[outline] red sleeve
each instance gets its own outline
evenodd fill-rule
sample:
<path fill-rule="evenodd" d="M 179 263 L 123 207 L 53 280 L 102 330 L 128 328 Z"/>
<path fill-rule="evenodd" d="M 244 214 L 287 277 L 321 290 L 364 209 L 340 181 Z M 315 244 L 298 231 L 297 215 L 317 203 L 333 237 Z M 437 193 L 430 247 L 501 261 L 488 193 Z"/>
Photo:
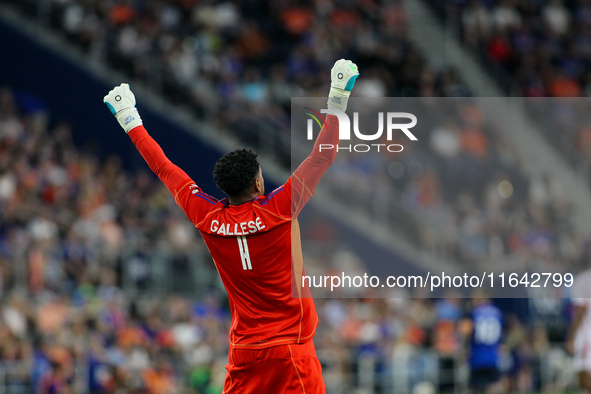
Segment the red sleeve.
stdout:
<path fill-rule="evenodd" d="M 339 135 L 338 118 L 333 115 L 326 115 L 326 123 L 316 139 L 314 147 L 310 154 L 300 165 L 294 172 L 290 178 L 291 182 L 291 203 L 292 217 L 295 218 L 304 206 L 314 194 L 316 186 L 325 172 L 334 161 L 337 153 L 336 147 L 339 142 Z M 320 144 L 328 144 L 336 148 L 320 150 Z"/>
<path fill-rule="evenodd" d="M 337 153 L 336 149 L 329 149 L 320 150 L 320 144 L 329 144 L 336 147 L 339 141 L 338 128 L 338 118 L 333 115 L 327 115 L 326 120 L 326 125 L 322 129 L 317 138 L 313 149 L 306 159 L 302 162 L 285 184 L 270 193 L 260 201 L 260 205 L 281 216 L 295 218 L 300 214 L 301 210 L 313 195 L 316 187 L 322 176 L 334 161 Z"/>
<path fill-rule="evenodd" d="M 142 124 L 131 130 L 128 134 L 134 144 L 151 169 L 165 185 L 174 197 L 177 204 L 194 224 L 199 222 L 210 208 L 217 203 L 217 199 L 204 193 L 184 171 L 174 164 L 168 159 L 159 145 L 148 133 Z"/>

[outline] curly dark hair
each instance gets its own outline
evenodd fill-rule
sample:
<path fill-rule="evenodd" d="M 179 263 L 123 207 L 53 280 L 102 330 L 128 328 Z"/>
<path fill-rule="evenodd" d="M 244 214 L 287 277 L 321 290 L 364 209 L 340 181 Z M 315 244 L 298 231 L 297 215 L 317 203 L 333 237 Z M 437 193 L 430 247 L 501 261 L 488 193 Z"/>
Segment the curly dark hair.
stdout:
<path fill-rule="evenodd" d="M 257 158 L 257 153 L 247 149 L 237 149 L 224 155 L 216 162 L 213 172 L 213 176 L 217 187 L 227 195 L 232 197 L 241 195 L 246 192 L 253 184 L 259 172 L 259 164 Z"/>

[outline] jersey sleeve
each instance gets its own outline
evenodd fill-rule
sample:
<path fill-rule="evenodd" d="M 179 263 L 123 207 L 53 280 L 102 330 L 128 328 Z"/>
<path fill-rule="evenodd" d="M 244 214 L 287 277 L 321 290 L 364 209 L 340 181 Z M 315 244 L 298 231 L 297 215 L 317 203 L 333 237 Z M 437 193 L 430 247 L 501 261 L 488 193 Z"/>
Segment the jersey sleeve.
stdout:
<path fill-rule="evenodd" d="M 151 137 L 143 126 L 138 126 L 130 131 L 128 134 L 134 144 L 151 169 L 165 185 L 174 198 L 177 204 L 194 224 L 197 224 L 218 201 L 217 199 L 204 193 L 186 173 L 168 159 L 161 148 L 155 140 Z"/>
<path fill-rule="evenodd" d="M 290 219 L 295 219 L 299 214 L 305 205 L 315 193 L 315 189 L 319 181 L 330 165 L 334 162 L 336 155 L 336 149 L 324 150 L 320 150 L 320 144 L 330 144 L 334 146 L 338 146 L 338 118 L 333 115 L 327 115 L 326 123 L 317 137 L 313 150 L 294 172 L 287 182 L 259 200 L 261 208 L 266 209 L 276 215 Z"/>
<path fill-rule="evenodd" d="M 317 137 L 313 150 L 294 172 L 287 182 L 267 195 L 259 201 L 261 207 L 267 209 L 271 212 L 276 215 L 293 219 L 297 218 L 302 209 L 314 194 L 316 186 L 325 172 L 334 161 L 336 156 L 336 149 L 324 150 L 320 150 L 320 144 L 330 144 L 334 146 L 338 146 L 338 118 L 333 115 L 327 115 L 326 123 Z"/>
<path fill-rule="evenodd" d="M 294 172 L 290 178 L 289 182 L 291 191 L 291 210 L 292 218 L 296 218 L 306 204 L 315 193 L 315 189 L 324 173 L 335 160 L 337 151 L 336 149 L 320 150 L 321 145 L 327 145 L 338 146 L 339 141 L 338 118 L 333 115 L 327 115 L 325 125 L 317 137 L 313 150 Z"/>

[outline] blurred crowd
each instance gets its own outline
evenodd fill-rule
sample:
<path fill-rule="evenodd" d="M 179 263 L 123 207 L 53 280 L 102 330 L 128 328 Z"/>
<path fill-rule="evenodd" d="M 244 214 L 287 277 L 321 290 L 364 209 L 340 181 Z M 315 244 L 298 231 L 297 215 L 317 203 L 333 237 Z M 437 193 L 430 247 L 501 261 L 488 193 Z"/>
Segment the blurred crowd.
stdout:
<path fill-rule="evenodd" d="M 401 1 L 264 1 L 254 0 L 217 2 L 193 0 L 141 0 L 77 1 L 55 0 L 50 2 L 46 18 L 53 27 L 92 58 L 124 72 L 136 81 L 142 81 L 177 105 L 187 108 L 195 115 L 212 122 L 222 130 L 230 130 L 243 141 L 257 147 L 275 146 L 277 161 L 289 168 L 290 147 L 289 116 L 291 96 L 324 96 L 328 90 L 327 72 L 337 58 L 353 58 L 363 72 L 363 78 L 356 83 L 355 94 L 361 96 L 456 96 L 466 94 L 466 89 L 453 69 L 436 70 L 428 66 L 423 56 L 408 36 L 407 23 Z M 7 1 L 35 16 L 39 14 L 35 1 Z"/>
<path fill-rule="evenodd" d="M 421 119 L 419 143 L 397 140 L 405 146 L 403 152 L 393 153 L 385 151 L 360 154 L 339 153 L 331 171 L 325 178 L 339 199 L 366 208 L 366 215 L 375 215 L 375 221 L 384 223 L 424 251 L 461 265 L 462 269 L 478 271 L 505 270 L 520 272 L 545 268 L 559 272 L 571 270 L 577 272 L 589 262 L 589 239 L 582 237 L 573 223 L 577 213 L 559 179 L 548 176 L 532 176 L 527 174 L 516 150 L 503 136 L 502 128 L 508 126 L 500 121 L 486 117 L 480 105 L 496 106 L 494 98 L 483 104 L 469 98 L 459 99 L 417 100 L 412 107 L 413 113 Z M 548 108 L 541 106 L 537 112 L 543 112 Z M 350 185 L 356 185 L 353 191 Z"/>
<path fill-rule="evenodd" d="M 454 70 L 436 70 L 431 67 L 409 37 L 402 1 L 237 1 L 215 2 L 183 1 L 80 1 L 52 1 L 48 16 L 52 25 L 89 55 L 147 84 L 222 130 L 228 130 L 248 143 L 259 147 L 273 145 L 279 161 L 289 167 L 289 121 L 290 99 L 295 96 L 324 96 L 327 90 L 326 70 L 340 57 L 355 59 L 363 74 L 356 85 L 354 94 L 363 97 L 457 97 L 471 94 Z M 406 217 L 410 242 L 436 255 L 480 269 L 498 260 L 521 270 L 546 265 L 563 266 L 584 261 L 588 240 L 578 239 L 571 223 L 576 212 L 571 208 L 557 179 L 528 179 L 514 150 L 499 134 L 498 125 L 485 118 L 481 110 L 468 103 L 451 109 L 450 116 L 430 110 L 425 118 L 434 124 L 420 140 L 429 142 L 406 147 L 402 154 L 378 155 L 365 162 L 346 155 L 335 167 L 339 174 L 335 187 L 340 196 L 353 184 L 360 185 L 358 193 L 380 190 L 389 208 L 389 225 L 400 231 L 399 218 Z M 487 5 L 500 9 L 498 19 L 508 35 L 521 24 L 508 22 L 517 5 L 528 1 L 512 3 L 506 1 Z"/>
<path fill-rule="evenodd" d="M 9 367 L 5 382 L 19 392 L 79 392 L 82 386 L 93 392 L 179 392 L 218 393 L 223 379 L 229 318 L 223 294 L 204 245 L 163 187 L 148 172 L 127 173 L 115 157 L 103 160 L 73 144 L 68 124 L 52 124 L 44 111 L 30 111 L 27 98 L 4 88 L 0 95 L 0 261 L 2 296 L 0 358 Z M 324 96 L 328 90 L 326 72 L 337 58 L 353 58 L 363 72 L 355 88 L 356 96 L 453 97 L 471 94 L 453 69 L 433 70 L 410 40 L 401 1 L 171 1 L 57 0 L 49 2 L 48 23 L 93 59 L 101 61 L 143 83 L 221 129 L 228 130 L 254 146 L 271 137 L 284 165 L 289 167 L 289 113 L 291 96 Z M 405 145 L 403 153 L 371 155 L 371 159 L 360 161 L 350 155 L 339 155 L 327 184 L 342 197 L 357 201 L 373 201 L 367 193 L 377 190 L 392 204 L 387 222 L 396 227 L 400 210 L 410 219 L 410 242 L 424 250 L 468 267 L 523 270 L 544 267 L 553 272 L 589 262 L 589 240 L 580 238 L 572 224 L 575 213 L 558 179 L 527 177 L 517 152 L 498 133 L 499 125 L 486 118 L 475 103 L 467 99 L 428 109 L 431 123 L 420 140 L 426 143 Z M 375 388 L 390 389 L 402 379 L 419 384 L 435 364 L 442 370 L 437 391 L 451 390 L 449 366 L 464 360 L 470 348 L 462 320 L 471 303 L 455 299 L 370 299 L 358 298 L 317 301 L 321 324 L 316 341 L 329 393 L 341 393 L 360 384 L 373 370 Z M 503 344 L 506 385 L 520 391 L 537 389 L 542 384 L 538 367 L 543 354 L 550 350 L 548 332 L 507 315 L 507 329 Z M 158 288 L 151 256 L 160 256 L 161 265 L 172 266 L 185 293 L 153 299 L 148 294 Z M 363 264 L 356 255 L 330 251 L 324 255 L 309 255 L 310 269 L 325 273 L 342 266 L 345 259 L 361 273 Z M 515 16 L 512 4 L 483 3 L 485 9 L 501 8 L 496 18 L 509 27 L 505 37 L 512 37 L 513 26 L 530 26 Z M 335 243 L 329 226 L 306 240 L 321 249 Z M 196 256 L 202 265 L 199 287 L 207 290 L 193 301 L 191 274 Z M 6 1 L 37 16 L 35 1 Z M 394 375 L 393 364 L 402 358 L 410 372 L 403 378 Z M 480 43 L 497 36 L 473 33 L 469 36 Z M 468 7 L 456 2 L 458 13 L 467 13 Z M 548 12 L 553 24 L 561 12 Z M 512 70 L 528 69 L 514 64 Z"/>
<path fill-rule="evenodd" d="M 27 393 L 33 386 L 38 393 L 102 393 L 135 392 L 140 393 L 219 392 L 223 381 L 229 319 L 226 301 L 219 283 L 212 279 L 206 292 L 195 298 L 177 289 L 172 295 L 157 297 L 158 282 L 146 256 L 157 254 L 156 245 L 166 244 L 171 251 L 198 250 L 204 246 L 193 227 L 186 225 L 168 192 L 156 179 L 144 173 L 132 174 L 118 166 L 116 158 L 101 159 L 73 145 L 68 124 L 52 124 L 41 106 L 30 106 L 31 97 L 3 88 L 0 97 L 0 260 L 3 304 L 0 313 L 0 357 L 5 385 L 13 393 Z M 347 299 L 319 299 L 317 303 L 321 322 L 316 339 L 329 393 L 344 393 L 352 387 L 374 385 L 378 391 L 430 382 L 440 393 L 462 384 L 453 371 L 467 359 L 471 348 L 463 319 L 471 308 L 470 301 L 452 297 L 440 300 L 399 298 L 385 299 L 363 298 L 361 293 Z M 539 388 L 542 383 L 539 368 L 543 356 L 551 350 L 547 329 L 535 328 L 535 335 L 526 335 L 526 323 L 508 315 L 503 345 L 503 384 L 522 390 Z M 326 220 L 322 226 L 310 226 L 312 233 L 303 234 L 310 250 L 306 258 L 311 272 L 319 268 L 329 272 L 337 267 L 351 273 L 364 271 L 362 260 L 342 246 L 338 231 Z M 215 269 L 208 258 L 198 276 L 215 276 Z M 179 253 L 170 253 L 164 264 L 178 268 Z"/>
<path fill-rule="evenodd" d="M 159 298 L 157 273 L 150 272 L 147 256 L 157 254 L 156 245 L 166 244 L 172 252 L 204 247 L 194 228 L 180 218 L 181 212 L 158 180 L 144 173 L 131 173 L 118 166 L 116 158 L 101 159 L 73 145 L 68 124 L 52 124 L 42 106 L 31 106 L 31 97 L 2 88 L 0 95 L 0 258 L 3 303 L 0 309 L 0 370 L 9 393 L 112 393 L 220 393 L 228 344 L 227 334 L 230 322 L 225 296 L 218 281 L 211 279 L 206 292 L 197 297 L 182 294 L 182 288 Z M 375 387 L 376 393 L 427 385 L 437 392 L 449 392 L 466 384 L 455 372 L 467 362 L 471 349 L 465 318 L 472 307 L 470 300 L 458 299 L 454 293 L 444 299 L 367 298 L 350 293 L 355 298 L 319 299 L 316 304 L 322 323 L 315 338 L 329 393 L 345 393 L 354 387 Z M 541 364 L 552 351 L 548 327 L 536 326 L 528 336 L 534 320 L 525 322 L 507 313 L 501 352 L 502 385 L 509 390 L 533 390 L 548 386 L 541 374 Z M 338 231 L 326 220 L 322 226 L 311 226 L 312 233 L 304 233 L 310 270 L 339 268 L 351 273 L 364 270 L 362 260 L 342 246 Z M 199 276 L 216 275 L 209 258 L 200 269 Z M 179 253 L 170 253 L 163 263 L 178 268 Z M 553 358 L 566 363 L 562 350 Z"/>
<path fill-rule="evenodd" d="M 591 74 L 589 69 L 591 33 L 589 26 L 591 15 L 591 3 L 585 0 L 558 0 L 542 1 L 520 0 L 453 0 L 446 3 L 448 15 L 461 24 L 463 42 L 469 47 L 485 56 L 487 61 L 508 71 L 522 90 L 522 95 L 526 97 L 578 97 L 590 93 Z"/>
<path fill-rule="evenodd" d="M 444 12 L 452 26 L 458 26 L 464 44 L 475 52 L 493 72 L 501 84 L 512 86 L 512 94 L 529 98 L 550 97 L 589 97 L 591 93 L 591 15 L 591 3 L 586 0 L 557 0 L 543 1 L 521 0 L 457 0 L 442 2 L 434 0 L 429 3 Z M 589 158 L 588 133 L 584 113 L 572 114 L 574 106 L 565 111 L 564 101 L 554 100 L 544 106 L 553 117 L 549 122 L 547 114 L 537 125 L 555 147 L 562 153 L 564 158 L 590 179 L 591 162 Z M 588 100 L 579 99 L 580 106 L 589 107 Z M 531 118 L 535 119 L 544 111 L 534 111 Z M 540 101 L 531 100 L 533 106 Z M 572 99 L 566 106 L 573 104 Z"/>
<path fill-rule="evenodd" d="M 31 96 L 14 94 L 4 87 L 0 92 L 0 274 L 2 304 L 0 331 L 0 355 L 3 367 L 3 381 L 10 393 L 31 393 L 31 386 L 39 393 L 124 392 L 175 393 L 183 386 L 198 389 L 208 386 L 220 388 L 223 381 L 225 360 L 218 360 L 227 350 L 228 313 L 224 309 L 216 282 L 211 282 L 195 304 L 182 295 L 184 290 L 199 287 L 198 281 L 174 282 L 176 296 L 160 298 L 152 261 L 159 253 L 173 276 L 187 276 L 187 266 L 199 265 L 199 253 L 205 255 L 206 249 L 193 227 L 185 222 L 165 188 L 148 173 L 131 174 L 123 170 L 116 158 L 102 159 L 73 145 L 69 125 L 63 124 L 51 125 L 43 106 L 31 106 Z M 199 278 L 213 278 L 214 270 L 210 265 L 208 272 L 201 272 Z"/>

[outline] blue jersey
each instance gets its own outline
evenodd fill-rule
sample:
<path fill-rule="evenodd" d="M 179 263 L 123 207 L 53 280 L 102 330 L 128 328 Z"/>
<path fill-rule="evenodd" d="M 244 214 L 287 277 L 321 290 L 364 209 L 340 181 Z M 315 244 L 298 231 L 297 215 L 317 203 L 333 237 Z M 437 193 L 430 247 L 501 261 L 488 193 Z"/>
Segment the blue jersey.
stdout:
<path fill-rule="evenodd" d="M 471 318 L 473 323 L 473 331 L 471 341 L 471 352 L 469 362 L 472 369 L 485 368 L 498 368 L 500 357 L 500 347 L 502 338 L 503 324 L 502 313 L 498 308 L 491 304 L 487 304 L 479 305 L 474 308 L 471 314 Z"/>

